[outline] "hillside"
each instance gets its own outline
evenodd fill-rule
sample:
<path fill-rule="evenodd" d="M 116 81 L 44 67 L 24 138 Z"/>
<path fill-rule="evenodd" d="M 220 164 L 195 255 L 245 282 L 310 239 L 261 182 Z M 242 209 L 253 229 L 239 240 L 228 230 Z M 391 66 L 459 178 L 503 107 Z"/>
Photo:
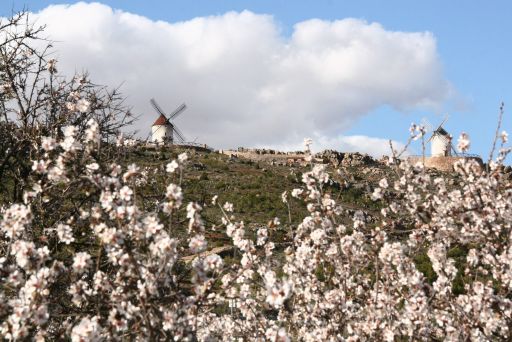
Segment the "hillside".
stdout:
<path fill-rule="evenodd" d="M 282 225 L 274 228 L 274 238 L 282 242 L 288 241 L 291 236 L 291 227 L 297 226 L 307 214 L 305 203 L 289 197 L 290 212 L 286 203 L 282 202 L 282 194 L 286 191 L 290 193 L 293 189 L 303 187 L 302 174 L 311 170 L 311 166 L 296 164 L 290 166 L 274 164 L 263 161 L 254 161 L 209 151 L 178 147 L 140 147 L 125 151 L 122 161 L 126 166 L 133 163 L 146 170 L 148 180 L 138 195 L 145 199 L 144 209 L 151 209 L 156 204 L 151 200 L 165 194 L 166 180 L 165 166 L 180 154 L 186 152 L 188 156 L 187 166 L 183 171 L 181 183 L 184 194 L 184 204 L 193 201 L 199 203 L 203 208 L 203 219 L 210 226 L 219 221 L 219 207 L 211 204 L 212 196 L 218 196 L 218 203 L 231 202 L 234 206 L 234 214 L 238 220 L 243 220 L 247 227 L 254 229 L 267 225 L 276 217 Z M 353 153 L 345 155 L 345 163 L 335 163 L 331 153 L 317 153 L 317 161 L 323 160 L 332 178 L 324 189 L 350 213 L 361 210 L 369 223 L 375 222 L 380 210 L 380 204 L 371 199 L 372 192 L 382 177 L 394 177 L 393 169 L 369 157 Z M 219 245 L 229 240 L 220 231 L 209 231 L 209 235 L 214 239 L 213 245 Z M 172 180 L 179 184 L 179 175 Z"/>
<path fill-rule="evenodd" d="M 260 161 L 253 161 L 243 157 L 236 157 L 209 151 L 178 147 L 166 147 L 154 148 L 140 147 L 125 153 L 123 160 L 126 165 L 135 163 L 148 171 L 148 183 L 143 187 L 144 191 L 140 196 L 146 199 L 145 208 L 152 209 L 151 199 L 165 192 L 165 165 L 186 151 L 188 158 L 187 166 L 183 173 L 181 183 L 184 193 L 184 203 L 191 201 L 199 203 L 203 208 L 202 216 L 207 225 L 206 234 L 211 251 L 222 255 L 227 263 L 233 262 L 230 258 L 232 241 L 226 234 L 223 227 L 210 229 L 221 220 L 219 206 L 211 204 L 211 198 L 217 194 L 219 205 L 229 202 L 234 204 L 234 214 L 237 220 L 243 221 L 250 235 L 255 237 L 258 227 L 267 226 L 271 228 L 272 239 L 277 245 L 276 258 L 280 258 L 285 247 L 291 244 L 294 231 L 308 213 L 305 202 L 289 197 L 290 212 L 280 196 L 286 191 L 289 193 L 295 188 L 303 187 L 302 174 L 311 170 L 312 166 L 296 164 L 289 166 Z M 383 202 L 372 200 L 372 194 L 381 179 L 386 178 L 391 182 L 397 178 L 397 173 L 394 167 L 357 153 L 341 153 L 333 151 L 324 151 L 314 155 L 316 162 L 324 162 L 332 179 L 323 190 L 339 203 L 346 213 L 340 217 L 348 228 L 352 226 L 354 213 L 359 211 L 364 218 L 368 233 L 382 221 L 380 209 L 384 207 Z M 448 255 L 456 260 L 459 271 L 453 285 L 454 293 L 462 293 L 465 281 L 462 271 L 465 264 L 467 249 L 454 246 L 448 251 Z M 427 253 L 426 245 L 416 252 L 413 261 L 431 285 L 437 278 Z M 395 218 L 398 223 L 388 231 L 390 238 L 396 241 L 403 241 L 407 238 L 411 223 Z M 428 169 L 427 174 L 432 177 L 441 176 L 448 180 L 448 186 L 453 189 L 457 188 L 460 178 L 455 174 Z M 274 218 L 278 218 L 280 225 L 274 226 L 271 222 Z M 193 261 L 194 256 L 185 256 L 184 261 Z M 182 231 L 177 235 L 184 236 L 186 232 Z M 179 184 L 179 176 L 173 180 Z M 184 208 L 181 217 L 186 216 Z M 175 227 L 184 226 L 175 223 Z"/>

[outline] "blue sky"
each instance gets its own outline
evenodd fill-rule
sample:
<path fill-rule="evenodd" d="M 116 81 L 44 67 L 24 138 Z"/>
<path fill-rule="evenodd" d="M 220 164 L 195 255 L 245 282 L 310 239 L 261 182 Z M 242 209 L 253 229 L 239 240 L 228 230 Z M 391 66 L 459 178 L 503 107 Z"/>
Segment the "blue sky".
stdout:
<path fill-rule="evenodd" d="M 159 20 L 171 23 L 190 20 L 197 17 L 222 15 L 227 12 L 248 10 L 256 14 L 270 14 L 284 37 L 289 37 L 294 31 L 294 24 L 314 18 L 330 21 L 352 18 L 362 19 L 370 23 L 377 22 L 390 31 L 417 32 L 431 31 L 437 44 L 437 53 L 444 77 L 453 87 L 455 93 L 438 110 L 414 108 L 401 111 L 384 104 L 372 109 L 343 128 L 343 136 L 361 135 L 405 141 L 409 124 L 413 121 L 418 122 L 425 117 L 433 124 L 439 122 L 446 113 L 450 115 L 446 129 L 456 137 L 463 130 L 469 133 L 472 141 L 471 152 L 487 156 L 494 132 L 500 102 L 504 100 L 506 112 L 503 128 L 510 131 L 512 123 L 507 105 L 512 105 L 512 84 L 509 79 L 512 74 L 512 48 L 509 42 L 512 31 L 512 2 L 506 1 L 292 1 L 275 0 L 271 1 L 215 1 L 211 0 L 195 1 L 150 1 L 118 0 L 100 2 L 113 8 L 141 15 L 154 21 Z M 19 9 L 25 5 L 30 11 L 37 12 L 52 4 L 72 4 L 76 1 L 17 1 L 3 0 L 0 4 L 0 13 L 4 16 L 8 15 L 12 8 Z"/>

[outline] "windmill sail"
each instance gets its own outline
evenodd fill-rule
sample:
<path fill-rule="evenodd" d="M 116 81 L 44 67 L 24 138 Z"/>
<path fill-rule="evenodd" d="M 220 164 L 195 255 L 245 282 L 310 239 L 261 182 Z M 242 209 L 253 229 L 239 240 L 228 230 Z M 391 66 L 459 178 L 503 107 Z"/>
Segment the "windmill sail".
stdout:
<path fill-rule="evenodd" d="M 154 98 L 150 99 L 150 102 L 153 107 L 157 112 L 165 117 L 167 117 L 167 115 L 165 113 L 158 104 L 155 100 L 156 99 L 152 99 Z"/>
<path fill-rule="evenodd" d="M 185 142 L 186 140 L 182 132 L 174 125 L 173 126 L 173 133 L 177 136 L 181 143 Z"/>
<path fill-rule="evenodd" d="M 187 107 L 185 103 L 184 103 L 181 105 L 174 111 L 170 114 L 169 119 L 173 119 L 175 118 L 183 112 L 186 108 Z"/>

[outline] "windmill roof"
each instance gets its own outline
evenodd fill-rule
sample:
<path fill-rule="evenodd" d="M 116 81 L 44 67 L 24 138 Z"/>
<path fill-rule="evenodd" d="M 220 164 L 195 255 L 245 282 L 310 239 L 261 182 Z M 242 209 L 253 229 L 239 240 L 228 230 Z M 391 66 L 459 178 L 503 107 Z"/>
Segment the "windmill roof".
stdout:
<path fill-rule="evenodd" d="M 440 127 L 433 133 L 435 133 L 448 136 L 449 134 L 444 128 Z"/>
<path fill-rule="evenodd" d="M 153 124 L 152 126 L 155 126 L 160 125 L 160 126 L 164 125 L 168 125 L 169 123 L 167 119 L 164 115 L 161 114 L 158 118 Z"/>

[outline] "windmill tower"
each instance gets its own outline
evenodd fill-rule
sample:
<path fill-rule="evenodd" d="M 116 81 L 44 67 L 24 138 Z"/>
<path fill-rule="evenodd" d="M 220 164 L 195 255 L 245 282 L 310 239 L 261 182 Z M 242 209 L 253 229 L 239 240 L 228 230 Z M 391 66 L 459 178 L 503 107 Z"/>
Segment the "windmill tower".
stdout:
<path fill-rule="evenodd" d="M 153 98 L 150 102 L 155 110 L 160 114 L 156 121 L 153 124 L 151 128 L 151 141 L 156 143 L 163 144 L 167 143 L 172 144 L 177 143 L 175 142 L 181 143 L 185 142 L 185 138 L 181 131 L 170 121 L 174 119 L 183 112 L 186 108 L 186 104 L 182 104 L 177 108 L 168 116 L 163 111 Z"/>
<path fill-rule="evenodd" d="M 153 124 L 151 128 L 151 141 L 158 143 L 164 143 L 168 142 L 172 143 L 173 139 L 172 132 L 172 126 L 164 115 L 160 115 L 156 121 Z"/>
<path fill-rule="evenodd" d="M 452 155 L 452 148 L 453 150 L 452 142 L 452 138 L 450 134 L 441 126 L 447 121 L 447 117 L 445 117 L 441 124 L 433 131 L 431 136 L 427 142 L 431 142 L 431 157 L 438 157 L 442 156 L 447 157 Z"/>

